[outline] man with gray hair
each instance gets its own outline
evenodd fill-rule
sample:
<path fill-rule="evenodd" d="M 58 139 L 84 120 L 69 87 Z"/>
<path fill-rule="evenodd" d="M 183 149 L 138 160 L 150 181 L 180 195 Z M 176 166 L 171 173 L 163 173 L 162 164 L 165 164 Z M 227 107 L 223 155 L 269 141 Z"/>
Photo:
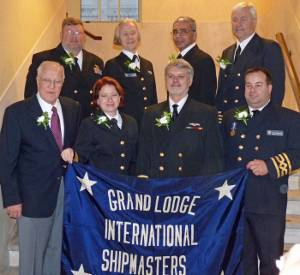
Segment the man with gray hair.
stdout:
<path fill-rule="evenodd" d="M 257 21 L 257 15 L 255 7 L 251 2 L 241 2 L 234 6 L 232 10 L 231 16 L 232 32 L 238 41 L 224 50 L 220 62 L 220 67 L 218 87 L 216 98 L 216 106 L 220 116 L 224 111 L 246 105 L 246 101 L 244 95 L 244 76 L 247 69 L 254 67 L 263 67 L 269 70 L 273 79 L 273 90 L 271 98 L 272 102 L 277 105 L 281 105 L 284 97 L 285 83 L 285 76 L 284 61 L 280 47 L 275 41 L 262 38 L 255 32 Z"/>
<path fill-rule="evenodd" d="M 183 177 L 214 174 L 220 172 L 223 166 L 223 158 L 221 142 L 218 127 L 216 110 L 212 107 L 194 100 L 189 95 L 189 89 L 192 83 L 194 71 L 192 66 L 186 61 L 182 59 L 174 59 L 165 67 L 165 80 L 168 93 L 168 100 L 164 102 L 151 106 L 146 110 L 143 119 L 137 165 L 137 174 L 155 178 L 176 177 Z"/>
<path fill-rule="evenodd" d="M 193 18 L 189 17 L 185 17 L 181 16 L 176 19 L 173 24 L 172 35 L 174 43 L 180 52 L 179 53 L 177 58 L 182 58 L 187 61 L 191 64 L 194 70 L 194 76 L 192 84 L 189 90 L 189 96 L 198 101 L 210 105 L 214 105 L 214 100 L 216 92 L 217 83 L 216 76 L 216 72 L 214 62 L 211 56 L 199 48 L 196 43 L 197 37 L 197 29 L 196 22 Z"/>
<path fill-rule="evenodd" d="M 64 192 L 63 178 L 65 169 L 65 162 L 72 162 L 73 154 L 70 148 L 74 144 L 81 117 L 79 104 L 72 99 L 60 97 L 61 90 L 64 82 L 64 67 L 58 63 L 53 61 L 43 61 L 37 69 L 37 94 L 27 99 L 13 104 L 6 108 L 0 135 L 0 181 L 4 207 L 9 218 L 17 220 L 19 232 L 20 269 L 19 275 L 49 275 L 60 274 Z"/>

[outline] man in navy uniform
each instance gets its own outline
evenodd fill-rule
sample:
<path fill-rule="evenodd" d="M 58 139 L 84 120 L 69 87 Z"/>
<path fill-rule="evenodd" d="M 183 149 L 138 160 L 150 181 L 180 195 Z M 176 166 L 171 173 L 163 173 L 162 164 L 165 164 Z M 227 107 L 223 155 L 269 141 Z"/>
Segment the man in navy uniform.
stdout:
<path fill-rule="evenodd" d="M 94 54 L 83 49 L 85 41 L 85 35 L 83 23 L 79 19 L 70 17 L 64 19 L 62 23 L 61 38 L 61 43 L 55 48 L 37 53 L 33 55 L 31 64 L 28 71 L 24 95 L 26 99 L 37 92 L 36 75 L 37 77 L 37 68 L 43 61 L 48 60 L 55 61 L 63 65 L 65 70 L 65 81 L 60 95 L 71 98 L 80 103 L 82 110 L 82 118 L 90 116 L 93 111 L 92 100 L 93 86 L 96 80 L 100 79 L 102 75 L 103 65 L 103 60 Z"/>
<path fill-rule="evenodd" d="M 255 67 L 265 67 L 271 72 L 273 79 L 273 89 L 271 99 L 274 104 L 281 105 L 284 97 L 285 81 L 284 61 L 280 47 L 275 41 L 262 38 L 255 32 L 257 20 L 257 15 L 255 7 L 250 2 L 242 2 L 233 7 L 231 16 L 232 30 L 233 34 L 237 38 L 237 42 L 232 45 L 223 51 L 222 55 L 222 59 L 227 61 L 231 64 L 224 65 L 220 68 L 217 95 L 216 96 L 216 106 L 220 115 L 225 111 L 234 108 L 245 105 L 246 103 L 244 95 L 244 75 L 248 68 Z"/>
<path fill-rule="evenodd" d="M 276 105 L 271 101 L 272 83 L 270 72 L 263 68 L 252 68 L 245 73 L 245 97 L 248 104 L 241 109 L 233 109 L 224 113 L 224 144 L 226 169 L 242 167 L 249 169 L 249 176 L 245 196 L 245 227 L 244 258 L 244 275 L 258 275 L 258 257 L 260 262 L 260 275 L 279 274 L 274 262 L 283 252 L 288 183 L 288 177 L 291 171 L 300 168 L 300 114 L 291 110 Z"/>
<path fill-rule="evenodd" d="M 217 120 L 216 109 L 210 106 L 196 101 L 191 98 L 188 93 L 193 80 L 193 67 L 186 61 L 182 59 L 174 59 L 165 67 L 165 79 L 169 97 L 167 101 L 149 107 L 145 112 L 143 119 L 137 165 L 137 174 L 152 177 L 160 178 L 169 177 L 183 177 L 212 174 L 220 172 L 223 167 L 223 155 Z"/>
<path fill-rule="evenodd" d="M 37 94 L 25 100 L 16 103 L 8 107 L 5 112 L 0 137 L 0 181 L 4 207 L 9 217 L 17 220 L 19 233 L 20 268 L 19 275 L 49 275 L 60 274 L 60 268 L 62 240 L 63 205 L 64 191 L 62 179 L 64 172 L 64 161 L 72 162 L 73 156 L 71 148 L 74 144 L 81 117 L 79 104 L 72 99 L 59 97 L 64 79 L 64 69 L 62 65 L 52 61 L 45 61 L 38 66 L 37 85 Z"/>
<path fill-rule="evenodd" d="M 180 52 L 178 56 L 180 58 L 182 58 L 187 61 L 191 64 L 194 70 L 194 75 L 192 84 L 189 90 L 189 96 L 194 99 L 200 102 L 211 105 L 215 104 L 214 100 L 216 92 L 216 88 L 217 84 L 215 66 L 214 62 L 211 56 L 199 48 L 196 43 L 197 37 L 197 30 L 196 23 L 194 19 L 190 17 L 183 17 L 181 16 L 176 19 L 173 24 L 173 28 L 172 33 L 174 43 Z"/>

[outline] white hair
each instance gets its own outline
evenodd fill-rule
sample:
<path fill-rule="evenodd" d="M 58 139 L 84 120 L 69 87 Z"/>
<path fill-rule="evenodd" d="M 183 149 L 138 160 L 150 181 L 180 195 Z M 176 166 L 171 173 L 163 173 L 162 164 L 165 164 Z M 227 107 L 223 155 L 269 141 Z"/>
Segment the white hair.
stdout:
<path fill-rule="evenodd" d="M 247 8 L 246 9 L 248 10 L 252 17 L 252 19 L 257 19 L 257 14 L 256 9 L 253 3 L 249 2 L 241 2 L 237 4 L 232 8 L 232 12 L 243 9 Z"/>

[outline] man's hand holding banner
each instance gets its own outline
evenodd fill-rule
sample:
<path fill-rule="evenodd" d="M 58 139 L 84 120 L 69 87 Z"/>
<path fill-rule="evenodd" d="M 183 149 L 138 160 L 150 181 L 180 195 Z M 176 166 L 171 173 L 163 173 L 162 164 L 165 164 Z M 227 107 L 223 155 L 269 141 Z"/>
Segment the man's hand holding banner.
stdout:
<path fill-rule="evenodd" d="M 95 275 L 102 274 L 170 274 L 219 275 L 222 271 L 226 274 L 241 274 L 242 228 L 242 204 L 247 174 L 246 170 L 236 170 L 208 177 L 198 177 L 167 179 L 141 179 L 98 171 L 91 167 L 78 164 L 74 164 L 69 166 L 65 179 L 65 204 L 63 254 L 62 263 L 64 274 L 91 274 Z"/>

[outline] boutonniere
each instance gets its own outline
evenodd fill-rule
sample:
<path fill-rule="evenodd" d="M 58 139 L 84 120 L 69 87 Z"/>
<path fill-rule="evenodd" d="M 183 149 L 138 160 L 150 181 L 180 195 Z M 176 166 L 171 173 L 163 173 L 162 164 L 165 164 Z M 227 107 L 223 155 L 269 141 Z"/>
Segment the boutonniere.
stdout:
<path fill-rule="evenodd" d="M 61 56 L 61 58 L 65 65 L 69 67 L 69 68 L 71 71 L 74 65 L 75 67 L 75 63 L 76 64 L 74 55 L 70 52 L 71 53 L 67 53 L 63 56 Z"/>
<path fill-rule="evenodd" d="M 97 125 L 103 125 L 107 127 L 109 129 L 112 127 L 109 124 L 109 119 L 106 117 L 108 116 L 102 115 L 103 116 L 97 115 L 94 116 L 94 121 L 95 121 Z"/>
<path fill-rule="evenodd" d="M 102 71 L 99 66 L 100 65 L 95 64 L 93 68 L 95 74 L 102 75 Z"/>
<path fill-rule="evenodd" d="M 171 122 L 171 118 L 172 116 L 171 112 L 165 112 L 167 111 L 163 112 L 163 115 L 159 118 L 154 119 L 156 120 L 156 124 L 154 124 L 158 127 L 166 127 L 169 131 L 169 126 Z"/>
<path fill-rule="evenodd" d="M 129 70 L 136 72 L 140 72 L 140 70 L 136 64 L 135 62 L 131 62 L 130 60 L 126 60 L 124 63 L 125 65 L 128 69 Z"/>
<path fill-rule="evenodd" d="M 249 118 L 249 112 L 247 108 L 243 109 L 239 109 L 237 108 L 234 113 L 234 118 L 239 121 L 242 121 L 246 126 L 247 124 L 247 122 Z"/>
<path fill-rule="evenodd" d="M 232 64 L 228 58 L 223 58 L 219 56 L 216 58 L 216 61 L 220 66 L 222 69 L 226 69 L 227 66 Z"/>
<path fill-rule="evenodd" d="M 37 118 L 37 125 L 40 126 L 44 127 L 45 130 L 47 130 L 48 125 L 49 127 L 49 122 L 50 120 L 48 112 L 43 112 L 43 114 Z"/>

